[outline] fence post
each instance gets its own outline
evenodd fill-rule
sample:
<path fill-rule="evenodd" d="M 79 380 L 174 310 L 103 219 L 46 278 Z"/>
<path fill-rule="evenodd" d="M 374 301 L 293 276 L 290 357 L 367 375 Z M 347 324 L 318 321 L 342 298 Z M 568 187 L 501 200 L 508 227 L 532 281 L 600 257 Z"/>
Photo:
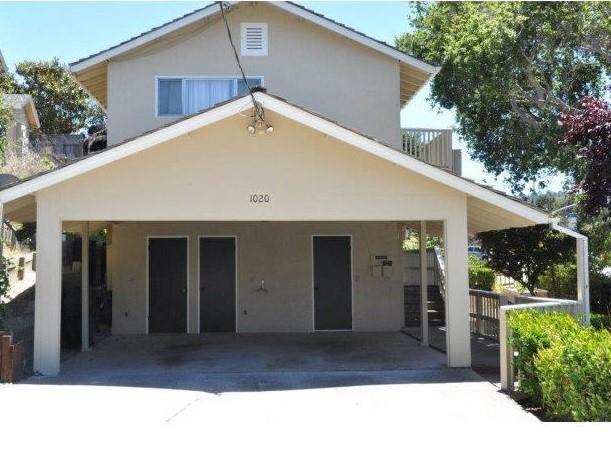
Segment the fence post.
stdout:
<path fill-rule="evenodd" d="M 476 334 L 479 334 L 478 335 L 483 333 L 482 328 L 482 297 L 481 293 L 476 292 L 475 295 L 475 300 L 476 322 Z"/>
<path fill-rule="evenodd" d="M 511 338 L 511 331 L 508 326 L 507 321 L 507 310 L 500 306 L 499 313 L 499 326 L 500 362 L 500 369 L 501 389 L 507 392 L 512 392 L 514 388 L 513 367 L 513 350 L 510 342 Z"/>

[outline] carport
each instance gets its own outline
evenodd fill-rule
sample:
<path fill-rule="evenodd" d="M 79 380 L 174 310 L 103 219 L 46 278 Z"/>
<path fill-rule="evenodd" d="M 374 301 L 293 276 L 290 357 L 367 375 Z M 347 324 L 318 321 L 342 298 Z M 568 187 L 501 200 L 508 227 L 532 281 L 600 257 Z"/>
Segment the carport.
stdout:
<path fill-rule="evenodd" d="M 209 379 L 221 374 L 238 376 L 235 383 L 244 386 L 234 388 L 251 388 L 252 382 L 245 376 L 277 374 L 279 384 L 284 380 L 288 384 L 296 373 L 341 374 L 351 374 L 355 385 L 367 373 L 393 372 L 407 370 L 438 370 L 446 367 L 446 358 L 442 353 L 427 347 L 423 347 L 414 339 L 400 332 L 356 333 L 350 331 L 320 334 L 225 334 L 130 336 L 112 336 L 101 342 L 89 352 L 70 355 L 62 363 L 62 371 L 56 382 L 64 384 L 135 386 L 192 389 L 206 387 Z"/>
<path fill-rule="evenodd" d="M 216 329 L 243 333 L 341 333 L 398 332 L 403 325 L 403 281 L 399 267 L 403 228 L 412 223 L 425 233 L 435 233 L 443 237 L 445 277 L 444 281 L 447 366 L 469 367 L 470 357 L 467 262 L 467 233 L 548 222 L 548 214 L 433 166 L 266 93 L 255 92 L 255 100 L 263 106 L 274 133 L 254 136 L 247 131 L 253 99 L 240 97 L 46 173 L 0 190 L 0 200 L 6 219 L 36 220 L 38 262 L 35 314 L 34 369 L 45 376 L 60 373 L 61 296 L 61 238 L 64 231 L 74 227 L 86 234 L 102 223 L 111 230 L 110 270 L 113 300 L 112 335 L 140 335 L 152 333 L 206 334 Z M 229 305 L 212 325 L 207 323 L 213 311 L 203 302 L 211 291 Z M 88 308 L 87 271 L 83 271 L 83 311 Z M 417 362 L 417 352 L 404 351 Z"/>

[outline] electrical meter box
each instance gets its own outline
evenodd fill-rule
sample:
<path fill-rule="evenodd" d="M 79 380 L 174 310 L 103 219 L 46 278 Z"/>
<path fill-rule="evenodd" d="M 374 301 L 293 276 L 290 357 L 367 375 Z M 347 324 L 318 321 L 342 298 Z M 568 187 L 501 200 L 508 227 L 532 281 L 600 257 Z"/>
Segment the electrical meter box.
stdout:
<path fill-rule="evenodd" d="M 389 256 L 385 255 L 375 255 L 371 257 L 371 266 L 372 276 L 378 278 L 384 278 L 388 279 L 392 277 L 393 261 Z"/>

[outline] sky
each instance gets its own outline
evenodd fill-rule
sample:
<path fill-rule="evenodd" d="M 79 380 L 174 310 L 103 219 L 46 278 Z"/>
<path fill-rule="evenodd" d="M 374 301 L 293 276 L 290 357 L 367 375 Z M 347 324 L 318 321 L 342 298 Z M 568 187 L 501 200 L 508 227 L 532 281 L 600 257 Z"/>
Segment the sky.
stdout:
<path fill-rule="evenodd" d="M 159 25 L 204 6 L 210 2 L 120 2 L 0 2 L 0 49 L 10 70 L 14 70 L 16 63 L 25 60 L 48 60 L 57 56 L 62 63 L 69 63 L 119 43 Z M 395 37 L 408 29 L 409 2 L 315 2 L 297 2 L 377 39 L 393 44 Z M 401 111 L 401 123 L 402 127 L 431 128 L 452 128 L 456 122 L 454 112 L 447 110 L 440 110 L 428 101 L 430 91 L 428 85 Z M 487 173 L 481 164 L 470 159 L 465 145 L 454 132 L 454 148 L 463 149 L 463 176 L 492 185 L 498 189 L 510 191 L 510 186 Z M 562 181 L 558 176 L 547 180 L 550 190 L 561 190 Z"/>

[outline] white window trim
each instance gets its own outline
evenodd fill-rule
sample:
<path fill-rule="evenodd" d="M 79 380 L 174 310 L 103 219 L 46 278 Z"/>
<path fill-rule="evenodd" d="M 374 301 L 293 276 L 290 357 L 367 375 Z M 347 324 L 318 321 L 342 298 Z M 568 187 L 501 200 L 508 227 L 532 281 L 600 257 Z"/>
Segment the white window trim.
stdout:
<path fill-rule="evenodd" d="M 268 30 L 268 24 L 261 22 L 241 22 L 240 25 L 240 44 L 241 56 L 268 56 L 269 39 Z M 246 37 L 245 33 L 247 28 L 261 28 L 263 33 L 263 48 L 260 50 L 251 50 L 247 49 L 246 44 Z"/>
<path fill-rule="evenodd" d="M 154 105 L 155 117 L 160 118 L 177 118 L 185 116 L 184 110 L 185 80 L 233 80 L 233 97 L 237 96 L 237 82 L 243 78 L 237 75 L 227 76 L 165 76 L 155 76 L 155 94 Z M 159 92 L 159 81 L 164 79 L 180 79 L 182 83 L 182 87 L 183 113 L 179 114 L 159 114 L 159 108 L 158 98 Z M 265 81 L 264 76 L 250 75 L 246 76 L 247 80 L 254 79 L 261 79 L 261 87 L 265 86 Z"/>

